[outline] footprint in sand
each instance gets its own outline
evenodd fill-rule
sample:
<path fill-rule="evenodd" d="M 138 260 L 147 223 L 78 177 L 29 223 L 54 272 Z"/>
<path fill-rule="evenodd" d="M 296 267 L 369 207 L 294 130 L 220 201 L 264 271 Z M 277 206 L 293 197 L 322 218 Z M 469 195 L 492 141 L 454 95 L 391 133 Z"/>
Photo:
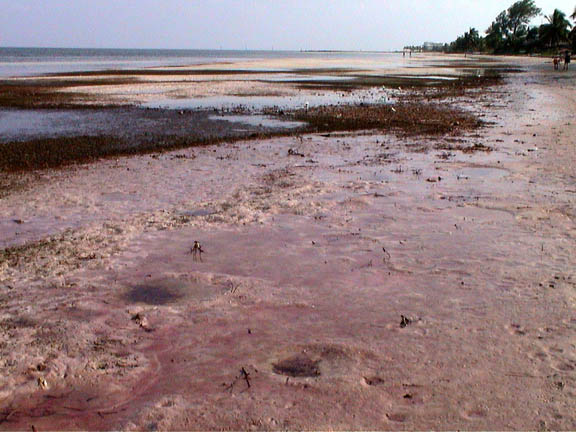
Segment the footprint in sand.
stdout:
<path fill-rule="evenodd" d="M 402 423 L 406 422 L 408 417 L 406 414 L 400 413 L 389 413 L 391 414 L 386 414 L 386 417 L 389 421 L 397 423 Z"/>
<path fill-rule="evenodd" d="M 535 353 L 530 356 L 531 357 L 534 359 L 540 360 L 541 361 L 545 361 L 549 359 L 549 355 L 545 352 L 541 351 Z"/>
<path fill-rule="evenodd" d="M 385 384 L 385 380 L 377 376 L 371 376 L 369 377 L 363 377 L 363 381 L 366 385 L 371 386 L 379 386 Z"/>
<path fill-rule="evenodd" d="M 476 420 L 480 420 L 485 418 L 489 415 L 485 409 L 476 407 L 478 408 L 467 409 L 463 410 L 461 414 L 464 419 L 473 421 Z"/>
<path fill-rule="evenodd" d="M 525 330 L 521 325 L 513 323 L 508 326 L 508 330 L 511 334 L 521 336 L 523 336 L 527 334 L 526 328 Z"/>
<path fill-rule="evenodd" d="M 552 366 L 554 369 L 563 372 L 570 372 L 575 370 L 576 369 L 575 366 L 569 363 L 565 362 L 561 363 L 558 363 Z"/>

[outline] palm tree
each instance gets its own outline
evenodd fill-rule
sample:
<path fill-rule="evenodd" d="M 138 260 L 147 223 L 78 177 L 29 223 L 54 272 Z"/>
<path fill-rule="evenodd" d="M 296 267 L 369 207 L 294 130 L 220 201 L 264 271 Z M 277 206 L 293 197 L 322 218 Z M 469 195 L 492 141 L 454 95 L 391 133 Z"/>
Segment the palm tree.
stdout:
<path fill-rule="evenodd" d="M 575 51 L 576 51 L 576 27 L 575 25 L 572 29 L 571 33 L 570 31 L 570 35 L 572 42 L 572 50 Z M 575 9 L 572 15 L 571 16 L 572 19 L 576 21 L 576 6 Z"/>
<path fill-rule="evenodd" d="M 541 44 L 551 47 L 558 47 L 560 43 L 568 41 L 570 37 L 570 32 L 569 30 L 572 26 L 566 17 L 566 14 L 556 8 L 552 15 L 546 17 L 548 23 L 540 26 L 539 32 Z"/>

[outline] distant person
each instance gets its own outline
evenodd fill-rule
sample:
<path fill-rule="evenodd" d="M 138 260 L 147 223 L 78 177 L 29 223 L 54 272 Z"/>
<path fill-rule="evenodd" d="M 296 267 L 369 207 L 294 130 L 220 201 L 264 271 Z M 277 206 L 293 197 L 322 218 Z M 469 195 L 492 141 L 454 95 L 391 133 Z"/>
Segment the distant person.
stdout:
<path fill-rule="evenodd" d="M 559 55 L 555 55 L 553 59 L 554 69 L 555 70 L 559 70 L 559 65 L 561 60 Z"/>
<path fill-rule="evenodd" d="M 570 62 L 571 62 L 571 55 L 570 51 L 566 51 L 565 53 L 564 62 L 564 66 L 563 70 L 566 71 L 568 70 Z"/>

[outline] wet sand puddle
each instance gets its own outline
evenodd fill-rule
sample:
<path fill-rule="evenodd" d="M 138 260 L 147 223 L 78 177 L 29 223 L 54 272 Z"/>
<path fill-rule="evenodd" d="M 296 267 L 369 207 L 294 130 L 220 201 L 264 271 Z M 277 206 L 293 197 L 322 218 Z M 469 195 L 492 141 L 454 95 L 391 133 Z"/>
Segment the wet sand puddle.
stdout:
<path fill-rule="evenodd" d="M 221 286 L 176 278 L 162 278 L 158 279 L 151 279 L 139 284 L 133 285 L 124 296 L 124 300 L 131 304 L 141 304 L 151 306 L 160 306 L 180 303 L 183 302 L 202 302 L 213 298 L 226 292 L 230 287 Z"/>
<path fill-rule="evenodd" d="M 486 179 L 487 181 L 491 181 L 508 175 L 508 171 L 504 169 L 499 168 L 487 167 L 471 167 L 463 169 L 456 174 L 459 179 L 468 179 L 472 178 L 476 180 L 481 179 Z"/>

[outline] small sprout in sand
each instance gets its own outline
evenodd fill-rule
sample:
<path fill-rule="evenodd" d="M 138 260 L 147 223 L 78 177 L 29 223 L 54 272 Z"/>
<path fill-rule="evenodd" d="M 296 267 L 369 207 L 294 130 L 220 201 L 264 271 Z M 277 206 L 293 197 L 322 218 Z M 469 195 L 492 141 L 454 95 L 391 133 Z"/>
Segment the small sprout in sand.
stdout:
<path fill-rule="evenodd" d="M 375 376 L 371 377 L 364 377 L 364 380 L 367 385 L 372 386 L 376 386 L 384 384 L 385 382 L 382 378 Z"/>
<path fill-rule="evenodd" d="M 135 322 L 142 329 L 147 332 L 152 332 L 153 330 L 149 325 L 148 321 L 146 317 L 139 313 L 135 313 L 137 314 L 132 315 L 131 320 Z"/>
<path fill-rule="evenodd" d="M 239 375 L 235 377 L 231 384 L 227 385 L 226 386 L 226 383 L 221 384 L 226 387 L 226 390 L 232 392 L 234 388 L 234 387 L 238 380 L 242 379 L 246 382 L 247 386 L 246 390 L 247 390 L 252 387 L 251 386 L 251 375 L 247 370 L 245 367 L 242 367 Z M 256 373 L 259 372 L 255 369 L 254 370 Z"/>
<path fill-rule="evenodd" d="M 291 148 L 288 151 L 288 156 L 294 156 L 305 157 L 305 155 L 304 154 L 297 151 Z"/>
<path fill-rule="evenodd" d="M 389 252 L 383 247 L 382 249 L 384 253 L 384 257 L 383 260 L 385 263 L 388 259 L 389 262 L 391 260 L 391 256 Z"/>
<path fill-rule="evenodd" d="M 79 256 L 78 257 L 79 260 L 84 261 L 93 260 L 97 258 L 97 255 L 94 253 L 90 253 L 90 254 Z"/>
<path fill-rule="evenodd" d="M 38 385 L 44 390 L 46 390 L 50 387 L 49 386 L 47 382 L 44 378 L 40 377 L 37 380 Z"/>
<path fill-rule="evenodd" d="M 404 328 L 412 323 L 412 320 L 409 318 L 403 315 L 401 315 L 401 320 L 400 327 L 403 328 Z"/>
<path fill-rule="evenodd" d="M 251 386 L 250 381 L 250 375 L 246 370 L 244 367 L 242 367 L 240 372 L 242 377 L 245 381 L 247 384 L 248 388 L 252 387 Z"/>
<path fill-rule="evenodd" d="M 196 241 L 194 241 L 194 244 L 190 251 L 194 258 L 195 260 L 198 256 L 201 261 L 202 261 L 202 253 L 204 253 L 204 250 L 203 250 L 201 245 L 200 242 Z"/>
<path fill-rule="evenodd" d="M 231 294 L 234 294 L 237 290 L 242 284 L 240 283 L 236 284 L 235 285 L 233 281 L 229 281 L 230 291 Z"/>

